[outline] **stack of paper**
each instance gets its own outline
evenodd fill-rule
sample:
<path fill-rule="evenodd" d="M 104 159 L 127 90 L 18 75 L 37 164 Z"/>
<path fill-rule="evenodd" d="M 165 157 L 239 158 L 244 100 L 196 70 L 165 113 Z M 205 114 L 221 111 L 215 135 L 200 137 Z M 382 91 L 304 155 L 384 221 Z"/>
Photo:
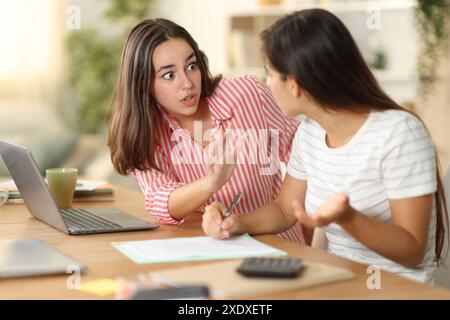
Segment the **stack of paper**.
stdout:
<path fill-rule="evenodd" d="M 113 201 L 113 190 L 111 185 L 109 185 L 107 181 L 102 180 L 82 179 L 78 179 L 76 188 L 74 196 L 74 201 Z M 0 183 L 0 189 L 5 189 L 9 191 L 8 202 L 11 203 L 23 203 L 22 197 L 15 184 L 13 180 L 9 180 L 4 182 Z"/>
<path fill-rule="evenodd" d="M 109 185 L 107 181 L 102 180 L 98 180 L 78 179 L 74 197 L 74 201 L 113 201 L 113 190 L 111 185 Z"/>

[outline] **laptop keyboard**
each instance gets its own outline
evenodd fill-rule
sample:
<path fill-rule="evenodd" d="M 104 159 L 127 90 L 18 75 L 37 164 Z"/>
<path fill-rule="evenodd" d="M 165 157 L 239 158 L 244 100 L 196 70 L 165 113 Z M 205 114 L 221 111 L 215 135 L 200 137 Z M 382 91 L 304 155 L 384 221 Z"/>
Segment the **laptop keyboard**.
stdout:
<path fill-rule="evenodd" d="M 94 214 L 84 209 L 65 209 L 60 211 L 63 218 L 68 227 L 72 227 L 76 229 L 87 230 L 113 230 L 122 228 L 122 226 L 116 223 L 102 217 Z"/>

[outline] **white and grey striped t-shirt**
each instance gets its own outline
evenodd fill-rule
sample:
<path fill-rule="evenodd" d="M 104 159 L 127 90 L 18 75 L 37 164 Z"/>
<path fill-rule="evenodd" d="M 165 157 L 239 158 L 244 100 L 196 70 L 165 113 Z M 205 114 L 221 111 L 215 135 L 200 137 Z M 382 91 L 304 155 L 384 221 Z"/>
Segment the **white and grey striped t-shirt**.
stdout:
<path fill-rule="evenodd" d="M 314 213 L 319 206 L 336 193 L 342 192 L 349 195 L 350 205 L 357 210 L 374 219 L 387 223 L 392 223 L 389 199 L 401 199 L 415 197 L 434 193 L 437 189 L 437 183 L 434 146 L 426 130 L 417 118 L 405 111 L 391 110 L 380 112 L 372 112 L 364 124 L 346 145 L 338 148 L 329 148 L 326 143 L 326 132 L 312 119 L 306 118 L 299 127 L 294 139 L 292 152 L 287 171 L 291 177 L 301 180 L 307 180 L 307 189 L 305 208 L 309 214 Z M 324 227 L 329 243 L 328 250 L 332 253 L 364 264 L 377 266 L 384 270 L 399 274 L 423 282 L 430 282 L 435 268 L 434 256 L 436 220 L 435 215 L 435 206 L 429 228 L 427 248 L 426 254 L 421 264 L 414 268 L 407 268 L 372 251 L 351 236 L 335 223 Z"/>

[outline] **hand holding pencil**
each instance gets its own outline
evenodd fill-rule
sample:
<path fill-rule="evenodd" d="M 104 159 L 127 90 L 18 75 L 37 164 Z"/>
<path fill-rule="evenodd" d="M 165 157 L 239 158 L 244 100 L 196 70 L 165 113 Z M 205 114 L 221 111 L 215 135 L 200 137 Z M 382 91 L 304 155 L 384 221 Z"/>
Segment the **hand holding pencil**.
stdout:
<path fill-rule="evenodd" d="M 243 194 L 242 192 L 238 192 L 230 205 L 226 211 L 223 203 L 215 202 L 205 208 L 205 214 L 203 215 L 202 226 L 205 233 L 207 235 L 217 239 L 225 239 L 230 237 L 231 233 L 235 227 L 235 217 L 231 215 L 234 209 L 241 199 Z"/>

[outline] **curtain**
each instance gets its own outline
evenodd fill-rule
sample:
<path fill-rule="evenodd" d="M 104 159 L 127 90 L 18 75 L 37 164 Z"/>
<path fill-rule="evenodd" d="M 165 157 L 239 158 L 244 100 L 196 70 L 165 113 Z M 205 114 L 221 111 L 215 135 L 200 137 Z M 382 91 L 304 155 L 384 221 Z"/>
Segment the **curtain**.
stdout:
<path fill-rule="evenodd" d="M 65 12 L 66 1 L 58 0 L 0 0 L 0 107 L 7 101 L 40 101 L 53 99 L 57 91 L 57 84 L 61 77 L 62 63 L 62 38 L 65 26 L 66 10 Z"/>

